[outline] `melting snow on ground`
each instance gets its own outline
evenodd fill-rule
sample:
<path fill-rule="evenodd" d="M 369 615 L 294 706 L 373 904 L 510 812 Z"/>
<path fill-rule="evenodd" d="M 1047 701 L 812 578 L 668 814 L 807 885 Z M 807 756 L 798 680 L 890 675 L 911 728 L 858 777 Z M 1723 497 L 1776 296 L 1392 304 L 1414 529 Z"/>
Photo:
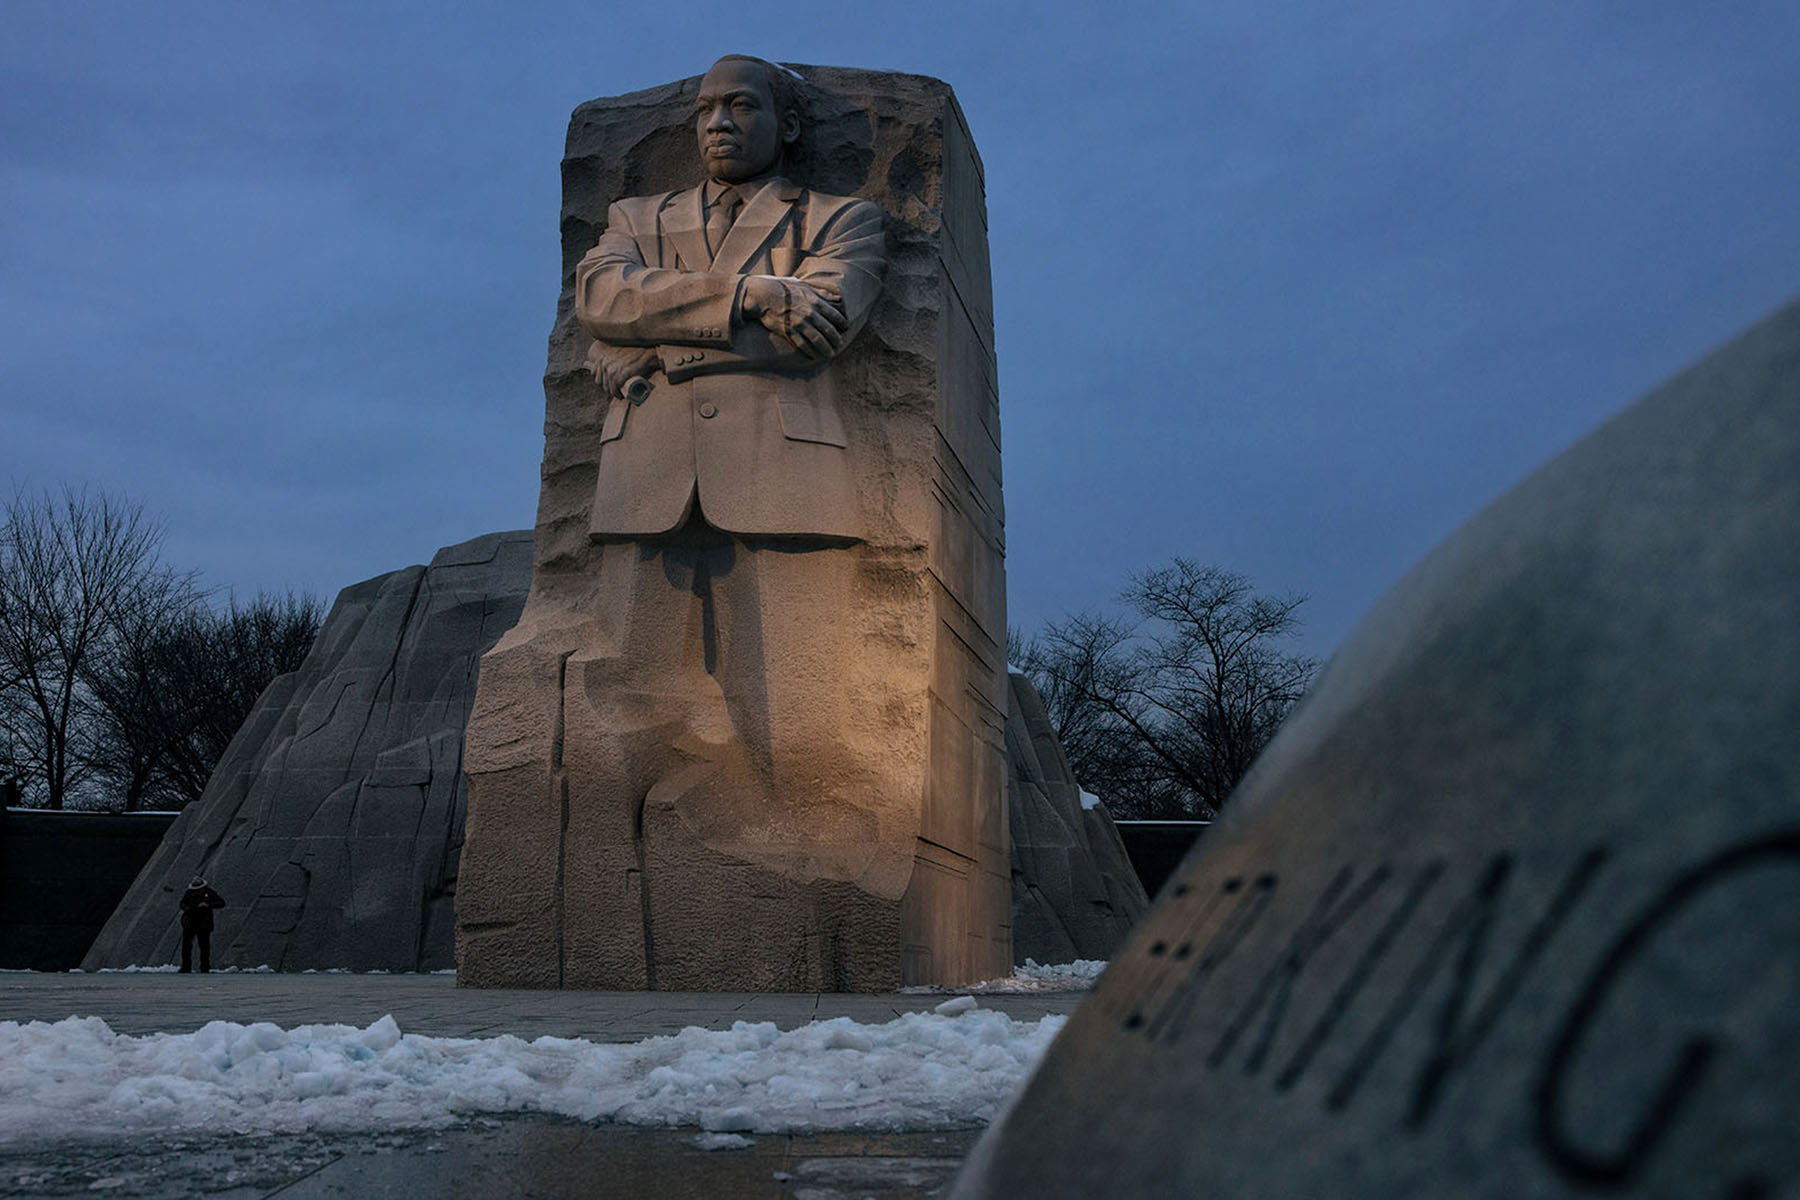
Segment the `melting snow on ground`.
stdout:
<path fill-rule="evenodd" d="M 1016 968 L 1013 975 L 960 987 L 933 985 L 903 988 L 902 992 L 911 994 L 1011 994 L 1082 991 L 1091 989 L 1107 964 L 1105 960 L 1080 960 L 1064 964 L 1042 965 L 1027 957 L 1024 966 Z M 97 973 L 175 973 L 178 968 L 173 964 L 149 966 L 134 965 L 120 968 L 100 968 Z M 307 968 L 300 974 L 362 974 L 367 975 L 416 974 L 412 972 L 391 972 L 379 969 L 358 972 L 347 968 Z M 248 968 L 233 966 L 214 968 L 214 973 L 270 974 L 274 969 L 267 964 Z M 445 976 L 454 976 L 454 968 L 416 973 Z"/>
<path fill-rule="evenodd" d="M 357 974 L 378 975 L 403 974 L 455 975 L 455 968 L 439 969 L 421 972 L 393 972 L 380 968 L 357 972 L 347 967 L 321 969 L 307 968 L 297 973 L 304 974 Z M 99 967 L 95 973 L 178 973 L 179 967 L 173 963 L 154 965 L 131 965 L 123 967 Z M 224 966 L 211 969 L 215 973 L 273 974 L 275 970 L 271 965 L 264 964 L 253 967 Z M 86 973 L 80 968 L 73 968 L 69 973 L 76 974 Z"/>
<path fill-rule="evenodd" d="M 176 963 L 151 965 L 132 965 L 114 968 L 98 968 L 96 973 L 176 973 L 180 970 Z M 252 967 L 227 966 L 211 968 L 212 973 L 225 974 L 235 973 L 252 974 L 274 974 L 274 968 L 267 964 Z M 69 973 L 76 974 L 86 973 L 80 968 L 73 968 Z"/>
<path fill-rule="evenodd" d="M 215 1021 L 190 1034 L 120 1035 L 93 1017 L 46 1022 L 0 1022 L 0 1143 L 103 1129 L 108 1136 L 179 1129 L 253 1132 L 344 1131 L 442 1126 L 477 1113 L 534 1112 L 648 1125 L 691 1125 L 712 1133 L 927 1129 L 990 1121 L 1017 1090 L 1067 1018 L 1016 1021 L 962 996 L 934 1010 L 873 1026 L 838 1017 L 781 1033 L 773 1023 L 738 1023 L 724 1032 L 696 1028 L 631 1044 L 602 1044 L 574 1039 L 456 1039 L 404 1034 L 390 1015 L 364 1029 L 343 1025 L 276 1026 Z"/>
<path fill-rule="evenodd" d="M 1042 965 L 1027 957 L 1024 965 L 1016 968 L 1013 975 L 966 986 L 950 988 L 934 985 L 903 988 L 902 992 L 910 994 L 952 993 L 978 995 L 1084 991 L 1092 988 L 1107 965 L 1107 960 L 1078 960 L 1066 964 Z"/>

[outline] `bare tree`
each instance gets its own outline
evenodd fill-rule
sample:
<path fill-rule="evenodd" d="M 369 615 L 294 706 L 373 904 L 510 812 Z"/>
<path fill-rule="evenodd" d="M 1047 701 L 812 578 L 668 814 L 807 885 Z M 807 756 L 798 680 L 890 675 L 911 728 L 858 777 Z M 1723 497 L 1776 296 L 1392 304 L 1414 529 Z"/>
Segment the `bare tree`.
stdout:
<path fill-rule="evenodd" d="M 187 722 L 186 711 L 195 703 L 186 689 L 186 675 L 169 653 L 171 632 L 203 619 L 200 599 L 186 588 L 165 592 L 153 603 L 139 603 L 122 613 L 105 639 L 86 657 L 79 674 L 92 702 L 85 716 L 83 744 L 86 775 L 104 790 L 108 807 L 119 801 L 127 812 L 143 808 L 164 761 Z"/>
<path fill-rule="evenodd" d="M 149 807 L 177 809 L 198 798 L 222 755 L 263 690 L 276 676 L 299 668 L 322 623 L 323 607 L 315 596 L 290 592 L 282 596 L 260 595 L 245 605 L 233 601 L 221 612 L 199 605 L 127 626 L 93 660 L 88 682 L 98 703 L 94 772 L 107 780 L 127 811 Z"/>
<path fill-rule="evenodd" d="M 1133 616 L 1074 615 L 1017 644 L 1013 659 L 1029 676 L 1044 698 L 1078 779 L 1103 796 L 1117 815 L 1186 817 L 1215 815 L 1306 688 L 1318 666 L 1312 658 L 1286 651 L 1279 643 L 1297 634 L 1302 596 L 1259 596 L 1244 575 L 1177 557 L 1171 565 L 1136 574 L 1120 597 Z"/>
<path fill-rule="evenodd" d="M 277 675 L 298 668 L 319 629 L 324 607 L 310 594 L 267 595 L 214 612 L 189 574 L 176 573 L 158 561 L 163 527 L 128 499 L 66 487 L 56 494 L 15 492 L 0 522 L 0 780 L 17 779 L 26 804 L 59 809 L 78 799 L 83 806 L 139 808 L 152 804 L 179 807 L 199 795 L 219 758 L 263 689 Z"/>
<path fill-rule="evenodd" d="M 83 675 L 92 658 L 116 631 L 142 611 L 170 604 L 189 588 L 187 578 L 166 570 L 157 559 L 163 529 L 135 504 L 123 498 L 64 487 L 58 494 L 17 492 L 5 506 L 0 532 L 0 683 L 0 736 L 7 744 L 28 801 L 60 809 L 91 775 L 90 739 L 93 700 Z"/>

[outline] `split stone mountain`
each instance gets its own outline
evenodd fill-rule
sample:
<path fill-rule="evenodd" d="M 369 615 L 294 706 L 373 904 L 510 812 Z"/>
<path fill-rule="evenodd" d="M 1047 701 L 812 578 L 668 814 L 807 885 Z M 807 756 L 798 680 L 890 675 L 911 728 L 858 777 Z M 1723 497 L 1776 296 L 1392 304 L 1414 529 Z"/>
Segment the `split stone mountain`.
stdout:
<path fill-rule="evenodd" d="M 571 118 L 563 164 L 563 278 L 545 371 L 545 445 L 535 531 L 477 538 L 416 567 L 345 590 L 312 657 L 265 695 L 200 800 L 183 815 L 87 956 L 91 966 L 157 961 L 173 952 L 172 889 L 201 872 L 231 899 L 215 936 L 222 963 L 436 970 L 455 962 L 461 985 L 752 990 L 871 990 L 995 977 L 1021 958 L 1107 957 L 1147 902 L 1103 808 L 1085 808 L 1037 696 L 1006 668 L 1000 433 L 982 164 L 954 95 L 942 81 L 890 72 L 777 65 L 732 54 L 699 77 L 582 105 Z"/>
<path fill-rule="evenodd" d="M 180 952 L 175 902 L 194 873 L 204 874 L 228 899 L 214 938 L 215 964 L 283 970 L 436 971 L 454 967 L 452 909 L 466 798 L 460 751 L 478 660 L 518 618 L 531 577 L 531 534 L 524 531 L 485 535 L 438 551 L 427 566 L 410 566 L 343 589 L 303 667 L 271 683 L 225 754 L 201 798 L 185 809 L 87 954 L 86 970 L 173 962 Z M 1025 676 L 1011 675 L 1006 727 L 1014 956 L 1045 963 L 1108 958 L 1148 906 L 1105 807 L 1085 808 L 1041 701 Z"/>

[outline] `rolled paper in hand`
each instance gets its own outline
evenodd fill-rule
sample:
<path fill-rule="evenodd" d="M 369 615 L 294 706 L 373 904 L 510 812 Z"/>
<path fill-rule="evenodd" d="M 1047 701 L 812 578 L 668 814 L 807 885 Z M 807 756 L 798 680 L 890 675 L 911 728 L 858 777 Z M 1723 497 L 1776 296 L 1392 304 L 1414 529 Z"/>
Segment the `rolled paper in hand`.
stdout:
<path fill-rule="evenodd" d="M 651 392 L 652 386 L 648 379 L 641 375 L 634 375 L 625 382 L 622 389 L 622 396 L 632 404 L 641 404 Z"/>

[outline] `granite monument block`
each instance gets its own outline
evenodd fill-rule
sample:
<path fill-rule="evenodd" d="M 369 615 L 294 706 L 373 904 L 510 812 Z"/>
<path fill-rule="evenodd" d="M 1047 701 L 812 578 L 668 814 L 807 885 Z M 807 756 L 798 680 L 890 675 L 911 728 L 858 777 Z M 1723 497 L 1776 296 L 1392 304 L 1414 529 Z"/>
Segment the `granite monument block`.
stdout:
<path fill-rule="evenodd" d="M 925 77 L 725 58 L 701 78 L 584 105 L 572 117 L 564 166 L 564 282 L 546 370 L 546 434 L 532 586 L 520 623 L 484 659 L 465 749 L 471 803 L 457 897 L 458 979 L 462 985 L 720 990 L 884 990 L 905 983 L 952 983 L 1003 974 L 1011 967 L 1004 747 L 1004 596 L 997 394 L 980 162 L 949 87 Z"/>

